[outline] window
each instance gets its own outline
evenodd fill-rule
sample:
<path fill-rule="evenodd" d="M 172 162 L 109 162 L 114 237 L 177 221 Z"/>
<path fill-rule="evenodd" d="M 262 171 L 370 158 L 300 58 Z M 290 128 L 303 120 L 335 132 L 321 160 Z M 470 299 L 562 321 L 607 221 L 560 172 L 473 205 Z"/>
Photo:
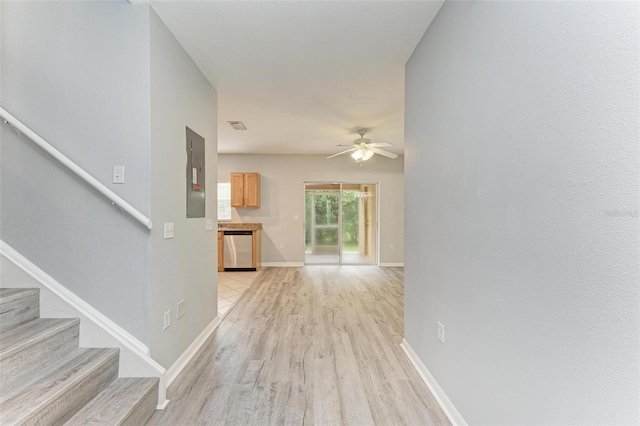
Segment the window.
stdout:
<path fill-rule="evenodd" d="M 218 221 L 230 221 L 232 217 L 231 216 L 231 192 L 230 183 L 218 183 L 217 187 L 218 193 Z"/>

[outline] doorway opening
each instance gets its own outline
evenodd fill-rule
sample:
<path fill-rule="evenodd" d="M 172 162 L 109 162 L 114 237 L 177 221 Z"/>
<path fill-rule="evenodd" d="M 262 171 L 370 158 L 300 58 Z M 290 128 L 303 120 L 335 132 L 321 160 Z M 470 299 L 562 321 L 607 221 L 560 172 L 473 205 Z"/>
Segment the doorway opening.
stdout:
<path fill-rule="evenodd" d="M 341 183 L 305 182 L 305 264 L 344 265 L 377 265 L 377 183 Z"/>

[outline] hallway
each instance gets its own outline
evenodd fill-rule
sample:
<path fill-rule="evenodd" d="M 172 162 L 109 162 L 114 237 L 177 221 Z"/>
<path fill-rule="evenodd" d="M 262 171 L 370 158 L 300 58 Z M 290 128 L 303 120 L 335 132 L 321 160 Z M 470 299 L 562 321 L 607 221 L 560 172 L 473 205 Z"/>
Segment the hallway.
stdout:
<path fill-rule="evenodd" d="M 168 390 L 169 406 L 152 417 L 149 424 L 162 425 L 226 424 L 357 425 L 379 424 L 440 425 L 450 423 L 417 373 L 409 363 L 399 345 L 403 335 L 403 268 L 308 266 L 303 268 L 265 268 L 198 353 Z"/>

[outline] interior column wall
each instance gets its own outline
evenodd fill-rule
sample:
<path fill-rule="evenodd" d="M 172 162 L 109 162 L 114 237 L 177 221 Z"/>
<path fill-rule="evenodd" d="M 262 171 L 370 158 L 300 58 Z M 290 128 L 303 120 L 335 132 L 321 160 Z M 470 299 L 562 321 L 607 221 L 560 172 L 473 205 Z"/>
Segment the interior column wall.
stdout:
<path fill-rule="evenodd" d="M 204 329 L 217 316 L 217 234 L 215 227 L 217 208 L 217 93 L 182 47 L 151 8 L 151 190 L 152 218 L 156 226 L 151 234 L 151 299 L 150 303 L 151 355 L 166 368 L 170 367 Z M 205 218 L 188 218 L 186 216 L 186 126 L 205 139 Z M 174 223 L 174 239 L 164 239 L 163 223 Z M 168 329 L 163 328 L 163 314 L 170 311 L 171 324 Z M 177 318 L 177 304 L 183 300 L 184 316 Z M 208 217 L 215 223 L 212 230 L 206 231 L 205 221 Z"/>
<path fill-rule="evenodd" d="M 635 2 L 445 2 L 406 66 L 406 202 L 405 337 L 468 424 L 639 424 L 640 243 L 639 238 L 640 127 L 638 118 L 640 69 L 639 4 Z M 445 325 L 445 344 L 437 340 L 437 321 Z"/>

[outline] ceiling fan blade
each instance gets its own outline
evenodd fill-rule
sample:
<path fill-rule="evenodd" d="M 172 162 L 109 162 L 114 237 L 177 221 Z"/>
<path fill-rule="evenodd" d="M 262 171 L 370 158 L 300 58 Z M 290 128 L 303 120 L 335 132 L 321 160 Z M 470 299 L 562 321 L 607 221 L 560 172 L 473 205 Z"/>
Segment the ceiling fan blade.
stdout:
<path fill-rule="evenodd" d="M 332 158 L 349 152 L 354 151 L 359 148 L 355 147 L 350 149 L 349 149 L 327 157 L 327 159 L 331 159 Z"/>
<path fill-rule="evenodd" d="M 387 142 L 383 142 L 381 143 L 371 143 L 366 145 L 369 147 L 388 147 L 393 145 Z"/>
<path fill-rule="evenodd" d="M 399 156 L 397 154 L 393 153 L 383 150 L 373 147 L 372 146 L 371 150 L 377 154 L 393 159 L 395 159 Z"/>
<path fill-rule="evenodd" d="M 346 146 L 344 147 L 348 146 L 352 147 L 355 145 L 351 144 L 338 144 L 335 146 Z"/>

